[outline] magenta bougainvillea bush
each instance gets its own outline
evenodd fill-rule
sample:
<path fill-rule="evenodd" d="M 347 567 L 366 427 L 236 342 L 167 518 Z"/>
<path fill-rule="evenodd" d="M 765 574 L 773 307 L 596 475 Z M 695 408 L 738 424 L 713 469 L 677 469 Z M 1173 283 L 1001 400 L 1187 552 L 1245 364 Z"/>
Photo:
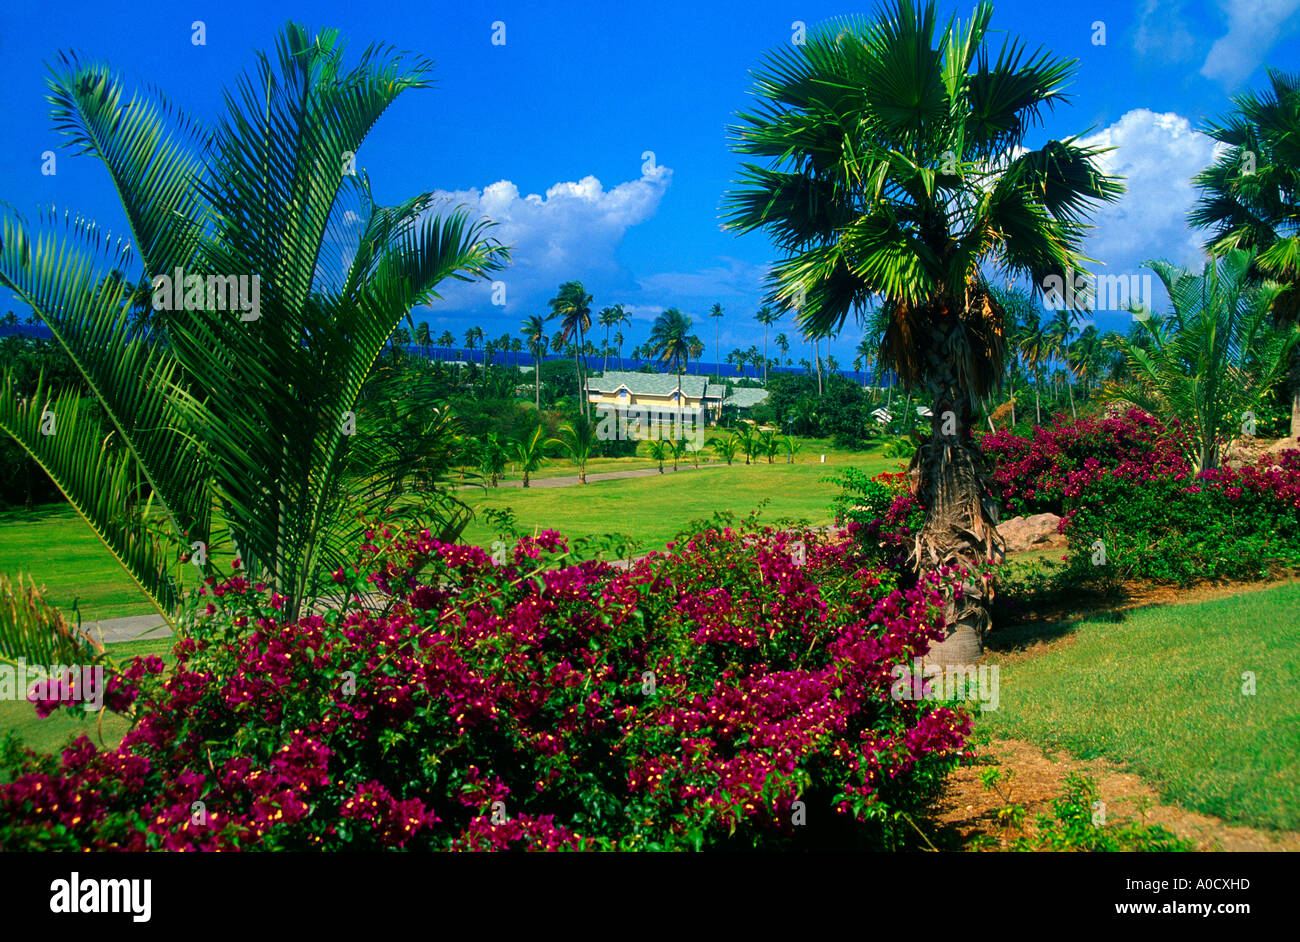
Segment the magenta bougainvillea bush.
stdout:
<path fill-rule="evenodd" d="M 1072 421 L 1061 415 L 1055 416 L 1050 425 L 1036 427 L 1032 438 L 1018 436 L 1006 429 L 980 437 L 979 448 L 993 462 L 993 481 L 1009 516 L 1049 512 L 1059 515 L 1065 514 L 1067 499 L 1077 497 L 1105 474 L 1115 474 L 1125 479 L 1141 481 L 1156 478 L 1187 478 L 1192 472 L 1178 446 L 1175 432 L 1168 431 L 1158 419 L 1135 407 L 1124 414 L 1101 417 L 1085 417 Z"/>
<path fill-rule="evenodd" d="M 387 594 L 387 611 L 347 610 L 283 621 L 278 598 L 236 577 L 205 587 L 203 627 L 175 647 L 175 664 L 140 658 L 109 684 L 110 702 L 136 719 L 118 748 L 102 750 L 83 737 L 55 758 L 8 748 L 0 788 L 0 849 L 271 849 L 541 850 L 779 848 L 801 845 L 897 847 L 909 815 L 925 803 L 963 753 L 971 722 L 957 703 L 891 698 L 892 667 L 909 662 L 940 634 L 942 577 L 904 587 L 848 538 L 702 527 L 665 551 L 625 567 L 572 560 L 567 542 L 553 532 L 518 541 L 504 562 L 477 549 L 376 526 L 355 567 L 335 574 L 342 591 Z"/>
<path fill-rule="evenodd" d="M 1069 539 L 1067 579 L 1113 583 L 1134 577 L 1183 585 L 1220 578 L 1259 579 L 1300 565 L 1300 450 L 1288 450 L 1237 469 L 1225 467 L 1195 473 L 1182 456 L 1176 428 L 1168 428 L 1142 410 L 1130 409 L 1125 415 L 1069 421 L 1059 416 L 1028 440 L 1003 431 L 983 436 L 979 446 L 994 464 L 994 478 L 1007 514 L 1051 512 L 1063 517 L 1060 526 Z"/>

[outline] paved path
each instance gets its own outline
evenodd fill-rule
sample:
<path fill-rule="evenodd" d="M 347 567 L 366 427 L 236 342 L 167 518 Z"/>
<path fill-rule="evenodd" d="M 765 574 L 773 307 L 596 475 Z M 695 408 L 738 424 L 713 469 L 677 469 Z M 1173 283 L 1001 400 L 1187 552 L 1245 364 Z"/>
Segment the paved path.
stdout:
<path fill-rule="evenodd" d="M 163 639 L 171 637 L 172 633 L 162 616 L 156 613 L 151 613 L 104 620 L 99 622 L 86 623 L 83 627 L 92 637 L 104 644 L 122 643 L 129 641 Z"/>

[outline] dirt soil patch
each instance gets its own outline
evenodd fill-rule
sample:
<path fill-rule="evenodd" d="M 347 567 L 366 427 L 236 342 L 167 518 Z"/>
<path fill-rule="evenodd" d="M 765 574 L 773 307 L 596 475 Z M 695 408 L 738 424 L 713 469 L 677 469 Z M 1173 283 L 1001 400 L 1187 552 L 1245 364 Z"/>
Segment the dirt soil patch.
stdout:
<path fill-rule="evenodd" d="M 1300 851 L 1300 832 L 1260 830 L 1226 823 L 1217 818 L 1159 802 L 1158 792 L 1137 776 L 1104 759 L 1078 760 L 1063 754 L 1049 756 L 1035 744 L 1014 740 L 998 740 L 978 749 L 977 764 L 960 767 L 951 774 L 923 829 L 934 835 L 930 838 L 940 849 L 966 849 L 974 839 L 987 834 L 1003 848 L 1020 835 L 1035 833 L 1038 813 L 1052 814 L 1052 801 L 1065 793 L 1065 777 L 1072 772 L 1087 774 L 1097 782 L 1100 800 L 1105 803 L 1108 821 L 1131 819 L 1164 827 L 1205 851 Z M 1023 805 L 1027 811 L 1022 829 L 1006 829 L 997 820 L 997 810 L 1010 803 L 992 789 L 984 789 L 979 772 L 993 763 L 1012 778 L 998 784 L 1011 803 Z"/>

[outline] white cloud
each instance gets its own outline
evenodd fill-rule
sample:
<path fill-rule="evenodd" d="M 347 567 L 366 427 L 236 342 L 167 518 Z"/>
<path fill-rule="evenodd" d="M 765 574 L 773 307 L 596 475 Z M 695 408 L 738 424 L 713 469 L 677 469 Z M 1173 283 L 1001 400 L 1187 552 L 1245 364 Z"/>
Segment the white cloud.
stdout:
<path fill-rule="evenodd" d="M 720 258 L 722 264 L 690 272 L 664 272 L 637 279 L 640 290 L 647 295 L 660 295 L 675 299 L 683 299 L 683 302 L 671 302 L 682 308 L 684 303 L 696 302 L 709 309 L 717 301 L 726 304 L 729 299 L 753 296 L 760 292 L 767 268 L 732 258 Z"/>
<path fill-rule="evenodd" d="M 1164 64 L 1188 61 L 1195 53 L 1196 41 L 1185 25 L 1183 14 L 1183 0 L 1145 0 L 1134 36 L 1134 46 L 1139 55 L 1152 55 Z"/>
<path fill-rule="evenodd" d="M 1188 267 L 1200 268 L 1204 235 L 1188 227 L 1187 214 L 1197 195 L 1191 178 L 1210 163 L 1216 142 L 1195 130 L 1187 119 L 1174 113 L 1161 114 L 1137 108 L 1083 143 L 1116 148 L 1097 159 L 1105 172 L 1123 175 L 1127 190 L 1118 202 L 1102 205 L 1091 217 L 1094 227 L 1084 247 L 1087 254 L 1105 264 L 1097 273 L 1118 274 L 1150 273 L 1140 268 L 1146 259 L 1163 258 Z"/>
<path fill-rule="evenodd" d="M 670 181 L 672 172 L 667 166 L 644 167 L 642 177 L 605 190 L 598 178 L 589 175 L 576 182 L 557 182 L 543 194 L 522 195 L 517 185 L 505 179 L 482 188 L 438 193 L 452 204 L 464 204 L 474 213 L 497 222 L 489 235 L 512 248 L 510 267 L 496 277 L 506 285 L 506 303 L 503 313 L 516 314 L 551 297 L 562 281 L 619 272 L 616 252 L 628 228 L 652 218 Z M 443 300 L 435 305 L 435 313 L 481 308 L 490 301 L 491 289 L 484 283 L 448 286 Z"/>
<path fill-rule="evenodd" d="M 1228 32 L 1214 42 L 1200 70 L 1200 74 L 1208 79 L 1220 81 L 1226 86 L 1233 87 L 1245 80 L 1263 61 L 1274 44 L 1298 25 L 1292 16 L 1300 6 L 1300 0 L 1219 0 L 1219 5 L 1228 21 Z"/>

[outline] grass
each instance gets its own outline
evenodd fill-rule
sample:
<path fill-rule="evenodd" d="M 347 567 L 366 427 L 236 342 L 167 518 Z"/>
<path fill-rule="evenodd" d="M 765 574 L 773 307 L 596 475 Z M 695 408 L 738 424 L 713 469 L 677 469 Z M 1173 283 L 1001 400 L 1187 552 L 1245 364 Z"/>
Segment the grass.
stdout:
<path fill-rule="evenodd" d="M 627 479 L 595 482 L 568 488 L 485 489 L 459 495 L 476 511 L 476 518 L 463 535 L 464 542 L 487 547 L 499 536 L 496 529 L 485 520 L 483 510 L 511 508 L 521 530 L 529 534 L 542 529 L 555 529 L 569 537 L 595 537 L 611 532 L 628 536 L 646 550 L 660 548 L 692 520 L 711 517 L 715 511 L 729 511 L 741 517 L 767 501 L 762 511 L 762 520 L 799 519 L 815 524 L 830 523 L 830 505 L 839 488 L 822 479 L 849 462 L 872 474 L 893 469 L 898 460 L 872 455 L 840 456 L 833 462 L 828 452 L 827 463 L 762 464 L 747 466 L 740 464 Z"/>
<path fill-rule="evenodd" d="M 44 719 L 38 718 L 33 705 L 23 700 L 0 700 L 0 735 L 11 731 L 20 742 L 38 751 L 50 753 L 56 752 L 83 733 L 99 746 L 101 739 L 109 747 L 115 746 L 127 732 L 128 724 L 124 718 L 108 711 L 103 712 L 102 725 L 94 718 L 82 721 L 67 710 L 59 709 Z M 174 660 L 170 654 L 173 642 L 169 639 L 116 643 L 109 650 L 114 659 L 121 661 L 136 655 L 158 654 L 169 664 Z"/>
<path fill-rule="evenodd" d="M 84 622 L 154 611 L 151 603 L 99 538 L 69 504 L 39 506 L 30 511 L 14 510 L 0 512 L 0 570 L 12 576 L 21 571 L 47 587 L 47 599 L 74 621 L 73 604 L 75 600 Z"/>
<path fill-rule="evenodd" d="M 743 516 L 770 497 L 763 519 L 804 518 L 815 524 L 829 522 L 828 508 L 837 488 L 820 480 L 837 466 L 855 464 L 873 473 L 894 468 L 898 460 L 879 457 L 879 445 L 864 453 L 835 449 L 826 442 L 805 439 L 794 464 L 774 463 L 720 465 L 706 470 L 593 483 L 565 488 L 470 488 L 458 493 L 479 514 L 462 539 L 488 548 L 498 535 L 483 519 L 482 509 L 512 507 L 525 531 L 552 528 L 573 537 L 622 532 L 650 549 L 661 547 L 691 520 L 710 517 L 715 510 L 729 510 Z M 47 588 L 47 598 L 73 618 L 74 601 L 84 622 L 154 612 L 152 605 L 90 528 L 67 503 L 34 508 L 0 511 L 0 571 L 13 575 L 21 569 Z M 589 466 L 589 472 L 654 466 L 642 458 L 610 459 Z M 577 474 L 568 460 L 552 460 L 534 476 L 542 478 Z M 180 575 L 190 575 L 191 567 L 185 566 Z"/>
<path fill-rule="evenodd" d="M 1042 654 L 994 655 L 1000 663 L 1000 703 L 997 712 L 983 714 L 978 727 L 996 737 L 1028 740 L 1085 759 L 1103 757 L 1127 767 L 1161 791 L 1162 799 L 1233 822 L 1263 828 L 1300 829 L 1300 699 L 1300 647 L 1296 635 L 1300 582 L 1207 601 L 1137 609 L 1116 618 L 1079 620 L 1066 642 Z M 1256 693 L 1243 695 L 1243 673 L 1254 672 Z"/>

